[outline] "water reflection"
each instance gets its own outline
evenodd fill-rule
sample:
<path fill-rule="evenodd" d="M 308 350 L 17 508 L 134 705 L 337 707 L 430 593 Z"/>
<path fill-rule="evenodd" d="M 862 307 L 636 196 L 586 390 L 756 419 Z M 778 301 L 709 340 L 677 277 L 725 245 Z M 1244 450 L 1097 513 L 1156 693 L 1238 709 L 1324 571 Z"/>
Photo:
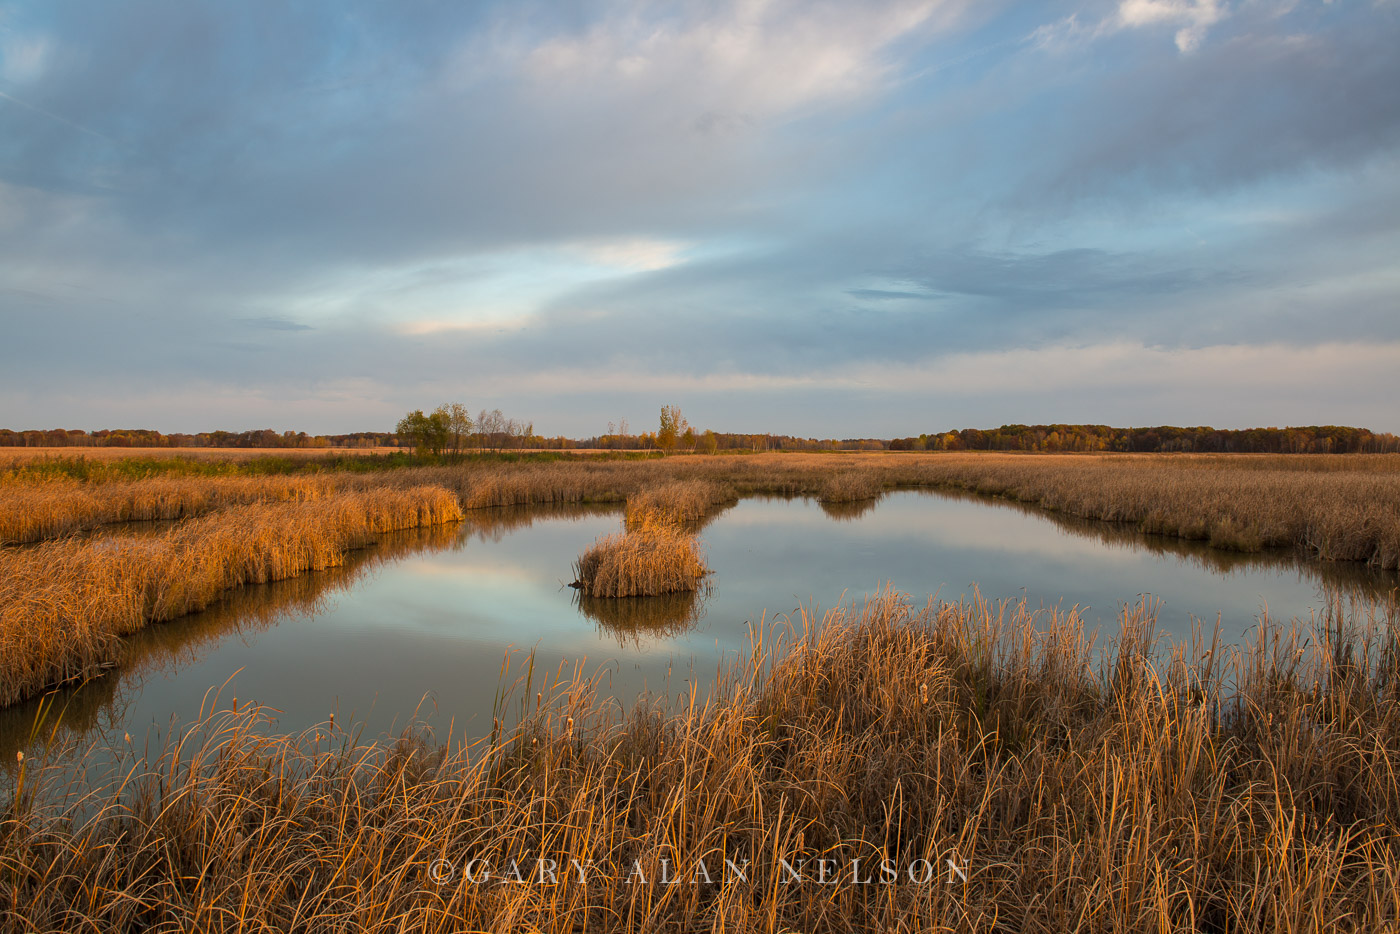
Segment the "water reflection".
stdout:
<path fill-rule="evenodd" d="M 1134 552 L 1186 561 L 1215 575 L 1227 576 L 1254 571 L 1296 571 L 1300 576 L 1311 578 L 1320 592 L 1371 602 L 1384 600 L 1400 586 L 1400 575 L 1379 570 L 1358 562 L 1316 560 L 1298 550 L 1280 549 L 1258 552 L 1231 551 L 1213 547 L 1206 542 L 1143 532 L 1131 523 L 1087 519 L 1044 510 L 1025 503 L 958 490 L 939 491 L 919 490 L 918 495 L 975 504 L 1010 511 L 1037 521 L 1048 523 L 1067 535 Z"/>
<path fill-rule="evenodd" d="M 876 497 L 852 501 L 830 502 L 823 501 L 819 503 L 820 508 L 824 514 L 833 519 L 840 521 L 853 521 L 861 518 L 873 511 L 879 503 L 882 497 Z"/>
<path fill-rule="evenodd" d="M 621 504 L 475 510 L 461 524 L 390 535 L 378 547 L 350 554 L 345 566 L 268 585 L 242 588 L 206 612 L 145 629 L 128 641 L 120 669 L 95 682 L 58 692 L 55 706 L 64 708 L 60 735 L 143 733 L 195 715 L 210 687 L 281 710 L 279 728 L 294 731 L 324 720 L 333 708 L 340 723 L 362 722 L 370 736 L 399 729 L 416 709 L 435 709 L 467 731 L 489 729 L 503 658 L 527 657 L 542 670 L 607 670 L 610 697 L 627 704 L 642 690 L 674 687 L 677 671 L 705 684 L 717 666 L 748 646 L 753 624 L 804 606 L 832 607 L 842 600 L 857 601 L 887 584 L 919 598 L 928 593 L 955 600 L 976 585 L 985 597 L 1085 608 L 1087 626 L 1111 634 L 1119 607 L 1149 593 L 1163 605 L 1158 630 L 1178 637 L 1190 632 L 1191 618 L 1222 622 L 1224 639 L 1235 642 L 1251 629 L 1263 604 L 1277 617 L 1308 616 L 1339 595 L 1368 605 L 1382 601 L 1400 578 L 1357 565 L 1300 560 L 1290 553 L 1231 554 L 1197 542 L 1146 535 L 1127 525 L 1076 519 L 974 494 L 896 491 L 876 500 L 835 504 L 790 497 L 751 498 L 717 509 L 699 525 L 713 584 L 701 593 L 618 600 L 583 599 L 566 585 L 574 558 L 598 536 L 621 530 Z M 10 762 L 28 739 L 36 704 L 0 710 L 0 761 Z"/>
<path fill-rule="evenodd" d="M 347 591 L 373 569 L 409 555 L 460 548 L 460 531 L 456 523 L 387 533 L 375 547 L 349 552 L 343 565 L 275 582 L 251 585 L 231 590 L 208 609 L 165 623 L 145 627 L 124 640 L 115 672 L 78 685 L 64 686 L 43 697 L 0 709 L 0 761 L 13 762 L 16 751 L 31 747 L 36 723 L 42 723 L 44 734 L 60 741 L 71 736 L 111 732 L 120 737 L 131 720 L 131 708 L 148 683 L 177 675 L 233 639 L 250 646 L 254 636 L 274 626 L 305 621 L 325 611 L 332 595 Z"/>
<path fill-rule="evenodd" d="M 482 542 L 499 543 L 510 534 L 523 529 L 528 529 L 538 523 L 622 514 L 622 505 L 615 503 L 577 504 L 567 503 L 530 506 L 506 506 L 467 511 L 463 525 L 465 537 Z"/>
<path fill-rule="evenodd" d="M 710 585 L 705 582 L 699 590 L 651 596 L 608 598 L 586 596 L 580 591 L 575 591 L 574 602 L 580 612 L 598 625 L 599 630 L 615 637 L 620 647 L 630 644 L 639 647 L 652 640 L 672 638 L 693 628 L 705 616 L 705 601 L 710 592 Z"/>

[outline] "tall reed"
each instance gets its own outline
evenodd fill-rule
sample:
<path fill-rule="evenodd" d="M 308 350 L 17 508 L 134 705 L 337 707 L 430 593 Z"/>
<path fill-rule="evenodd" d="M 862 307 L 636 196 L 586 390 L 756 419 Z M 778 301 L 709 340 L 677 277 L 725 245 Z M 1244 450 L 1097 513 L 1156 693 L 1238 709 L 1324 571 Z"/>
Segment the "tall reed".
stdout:
<path fill-rule="evenodd" d="M 596 701 L 591 682 L 566 679 L 518 725 L 476 745 L 439 745 L 418 733 L 391 744 L 364 744 L 329 722 L 299 736 L 272 735 L 257 710 L 220 710 L 152 761 L 127 753 L 119 782 L 68 802 L 48 772 L 26 763 L 26 796 L 0 816 L 0 917 L 17 930 L 401 931 L 986 930 L 1034 932 L 1227 931 L 1233 934 L 1390 931 L 1400 922 L 1400 714 L 1394 634 L 1339 617 L 1281 627 L 1266 619 L 1249 645 L 1228 648 L 1204 639 L 1154 650 L 1150 611 L 1127 611 L 1114 643 L 1100 651 L 1075 614 L 982 603 L 913 605 L 887 593 L 776 638 L 765 632 L 714 688 L 641 703 L 625 714 Z"/>

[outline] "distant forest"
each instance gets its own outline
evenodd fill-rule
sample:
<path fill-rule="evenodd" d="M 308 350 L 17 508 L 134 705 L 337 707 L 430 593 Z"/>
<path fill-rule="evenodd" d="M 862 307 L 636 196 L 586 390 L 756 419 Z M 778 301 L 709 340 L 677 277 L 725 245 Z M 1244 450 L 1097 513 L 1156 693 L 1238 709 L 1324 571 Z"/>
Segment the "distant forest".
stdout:
<path fill-rule="evenodd" d="M 996 429 L 968 429 L 889 441 L 889 450 L 971 450 L 1053 452 L 1170 452 L 1227 453 L 1400 453 L 1400 436 L 1344 426 L 1273 427 L 1236 430 L 1195 427 L 1116 428 L 1102 425 L 1056 425 L 1006 425 Z"/>
<path fill-rule="evenodd" d="M 873 450 L 1079 452 L 1312 453 L 1400 453 L 1400 436 L 1345 426 L 1318 426 L 1232 430 L 1201 427 L 1114 428 L 1106 425 L 1050 425 L 1006 425 L 993 429 L 966 429 L 894 439 L 815 439 L 776 434 L 690 433 L 671 449 L 680 451 Z M 83 430 L 73 429 L 25 430 L 0 429 L 0 447 L 311 448 L 369 449 L 412 445 L 412 441 L 387 431 L 324 435 L 266 429 L 240 432 L 164 433 L 148 429 Z M 593 448 L 644 450 L 659 447 L 656 432 L 629 433 L 623 430 L 580 439 L 536 436 L 533 432 L 510 437 L 505 446 L 517 449 L 554 450 Z M 499 441 L 488 445 L 497 450 L 502 446 Z"/>

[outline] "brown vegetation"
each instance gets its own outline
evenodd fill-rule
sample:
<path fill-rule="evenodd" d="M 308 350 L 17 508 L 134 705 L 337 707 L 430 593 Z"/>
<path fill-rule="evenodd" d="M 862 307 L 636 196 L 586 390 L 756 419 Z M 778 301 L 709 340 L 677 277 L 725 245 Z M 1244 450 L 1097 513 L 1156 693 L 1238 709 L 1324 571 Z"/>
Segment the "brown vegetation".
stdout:
<path fill-rule="evenodd" d="M 170 619 L 205 607 L 229 587 L 281 579 L 339 564 L 347 550 L 370 544 L 383 532 L 461 519 L 457 499 L 438 487 L 340 493 L 309 502 L 259 503 L 232 507 L 183 523 L 162 536 L 56 540 L 28 548 L 0 548 L 0 705 L 7 705 L 50 686 L 91 675 L 112 664 L 119 653 L 118 640 L 150 622 Z"/>
<path fill-rule="evenodd" d="M 142 683 L 202 662 L 213 651 L 230 639 L 247 639 L 274 626 L 311 618 L 325 611 L 332 595 L 349 590 L 369 572 L 409 555 L 452 549 L 459 544 L 459 523 L 446 523 L 386 533 L 370 548 L 349 551 L 339 565 L 277 581 L 230 589 L 197 614 L 181 618 L 178 625 L 148 625 L 119 640 L 114 661 L 123 674 L 70 683 L 23 702 L 0 708 L 0 762 L 13 762 L 17 749 L 28 749 L 24 741 L 47 708 L 46 726 L 62 736 L 81 737 L 108 724 L 112 710 L 126 708 L 133 684 L 139 693 Z"/>
<path fill-rule="evenodd" d="M 831 474 L 821 485 L 817 498 L 821 503 L 848 503 L 874 499 L 880 496 L 884 490 L 881 476 L 878 471 L 858 468 L 844 470 Z"/>
<path fill-rule="evenodd" d="M 330 447 L 308 448 L 264 447 L 99 447 L 33 446 L 29 447 L 0 447 L 0 470 L 12 469 L 16 465 L 52 458 L 76 456 L 95 461 L 110 461 L 134 457 L 153 458 L 180 458 L 204 461 L 244 461 L 266 456 L 275 456 L 285 458 L 308 459 L 342 456 L 352 453 L 358 456 L 369 456 L 411 452 L 412 448 L 401 446 L 381 446 L 361 448 Z"/>
<path fill-rule="evenodd" d="M 1073 516 L 1133 523 L 1144 531 L 1202 540 L 1234 551 L 1293 546 L 1322 559 L 1363 561 L 1386 568 L 1400 567 L 1400 455 L 1031 455 L 976 453 L 904 454 L 782 454 L 720 457 L 686 456 L 641 461 L 571 460 L 542 463 L 480 463 L 274 478 L 190 477 L 102 483 L 0 481 L 0 534 L 7 540 L 30 541 L 108 521 L 195 514 L 223 503 L 308 498 L 333 489 L 398 488 L 428 484 L 453 490 L 464 509 L 528 505 L 646 501 L 654 487 L 706 483 L 711 504 L 741 496 L 765 493 L 815 496 L 825 502 L 857 501 L 899 487 L 951 487 L 1010 498 Z"/>
<path fill-rule="evenodd" d="M 661 483 L 647 487 L 629 495 L 626 500 L 625 523 L 628 528 L 637 528 L 656 524 L 680 526 L 699 522 L 712 513 L 715 506 L 735 500 L 732 493 L 721 484 L 704 480 L 687 480 Z"/>
<path fill-rule="evenodd" d="M 583 552 L 575 563 L 575 585 L 585 597 L 610 598 L 653 596 L 697 589 L 708 571 L 695 536 L 676 526 L 653 523 L 601 538 Z"/>
<path fill-rule="evenodd" d="M 70 481 L 6 484 L 0 497 L 0 544 L 36 542 L 113 523 L 184 519 L 230 505 L 271 502 L 301 502 L 322 498 L 335 490 L 334 478 L 319 476 L 190 478 L 156 477 L 134 481 L 93 484 Z"/>
<path fill-rule="evenodd" d="M 494 730 L 488 745 L 440 747 L 408 737 L 394 746 L 362 745 L 332 723 L 296 737 L 269 736 L 256 711 L 221 711 L 152 763 L 125 752 L 123 783 L 70 806 L 56 801 L 29 762 L 0 818 L 0 917 L 17 930 L 401 931 L 1002 930 L 1033 932 L 1226 931 L 1236 934 L 1393 931 L 1400 918 L 1400 712 L 1396 644 L 1331 620 L 1315 631 L 1265 624 L 1242 651 L 1198 641 L 1150 656 L 1152 620 L 1143 610 L 1126 614 L 1117 644 L 1098 656 L 1076 615 L 969 604 L 931 605 L 919 612 L 888 594 L 777 645 L 764 641 L 711 692 L 617 714 L 578 682 L 563 684 L 514 731 Z"/>

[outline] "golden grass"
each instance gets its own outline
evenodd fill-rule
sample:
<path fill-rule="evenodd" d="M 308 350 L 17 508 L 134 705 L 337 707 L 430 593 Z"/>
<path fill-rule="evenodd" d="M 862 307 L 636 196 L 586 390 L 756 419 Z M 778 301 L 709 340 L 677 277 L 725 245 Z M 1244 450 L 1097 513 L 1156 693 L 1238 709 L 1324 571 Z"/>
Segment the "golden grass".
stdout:
<path fill-rule="evenodd" d="M 51 446 L 30 447 L 0 447 L 0 471 L 37 460 L 80 457 L 96 461 L 112 461 L 135 457 L 146 458 L 184 458 L 205 461 L 241 461 L 263 457 L 273 457 L 295 459 L 315 459 L 329 456 L 372 455 L 395 453 L 412 453 L 413 447 L 349 448 L 345 447 L 303 448 L 123 447 Z"/>
<path fill-rule="evenodd" d="M 637 528 L 649 525 L 684 525 L 698 523 L 712 513 L 715 506 L 735 500 L 732 493 L 721 484 L 704 480 L 686 480 L 666 482 L 644 488 L 627 496 L 624 520 L 627 528 Z"/>
<path fill-rule="evenodd" d="M 882 479 L 878 470 L 856 468 L 841 470 L 830 475 L 822 482 L 817 498 L 821 503 L 847 503 L 874 499 L 880 496 L 884 490 Z"/>
<path fill-rule="evenodd" d="M 205 607 L 227 589 L 245 584 L 278 580 L 341 563 L 347 550 L 370 544 L 383 532 L 460 519 L 462 514 L 454 496 L 438 487 L 348 492 L 308 502 L 258 503 L 228 508 L 184 523 L 162 536 L 57 540 L 32 547 L 0 549 L 0 707 L 62 682 L 87 677 L 111 665 L 119 654 L 118 640 L 150 622 L 167 620 Z"/>
<path fill-rule="evenodd" d="M 673 525 L 653 523 L 601 538 L 587 548 L 575 563 L 575 585 L 584 597 L 611 598 L 654 596 L 697 589 L 708 571 L 695 536 Z"/>
<path fill-rule="evenodd" d="M 373 489 L 433 485 L 452 490 L 466 510 L 505 506 L 643 501 L 658 487 L 706 485 L 712 504 L 754 494 L 808 495 L 826 503 L 857 502 L 894 488 L 956 488 L 1009 498 L 1072 516 L 1132 523 L 1144 531 L 1207 541 L 1220 548 L 1248 551 L 1291 546 L 1321 559 L 1362 561 L 1385 568 L 1400 568 L 1400 455 L 1024 455 L 985 453 L 781 454 L 721 457 L 685 456 L 639 461 L 576 459 L 542 463 L 469 462 L 457 465 L 282 478 L 193 478 L 167 481 L 138 507 L 139 488 L 155 479 L 131 483 L 0 484 L 0 538 L 29 541 L 125 518 L 189 515 L 223 503 L 312 497 L 334 489 Z"/>
<path fill-rule="evenodd" d="M 35 542 L 114 523 L 184 519 L 230 505 L 271 502 L 304 502 L 329 496 L 337 486 L 334 477 L 322 476 L 186 478 L 152 477 L 144 480 L 95 484 L 70 481 L 51 481 L 6 485 L 0 498 L 0 544 Z"/>
<path fill-rule="evenodd" d="M 138 692 L 145 681 L 174 675 L 177 670 L 198 664 L 229 639 L 246 639 L 275 625 L 307 619 L 326 610 L 330 596 L 350 589 L 369 572 L 409 555 L 455 548 L 459 542 L 459 523 L 446 523 L 386 533 L 370 548 L 348 551 L 340 565 L 265 584 L 230 589 L 199 614 L 180 619 L 178 625 L 148 625 L 119 640 L 115 666 L 122 673 L 70 684 L 24 702 L 0 708 L 0 761 L 13 761 L 17 747 L 13 744 L 27 735 L 44 706 L 63 714 L 49 718 L 61 736 L 80 737 L 107 724 L 114 709 L 126 709 L 133 684 Z"/>
<path fill-rule="evenodd" d="M 0 914 L 14 930 L 407 931 L 1014 931 L 1027 933 L 1228 931 L 1234 934 L 1389 931 L 1400 924 L 1400 719 L 1395 638 L 1336 625 L 1262 626 L 1251 644 L 1238 650 L 1197 641 L 1151 656 L 1151 613 L 1128 612 L 1115 645 L 1098 656 L 1077 615 L 975 604 L 930 605 L 916 612 L 904 598 L 888 594 L 799 630 L 781 644 L 761 641 L 712 691 L 617 713 L 577 679 L 551 689 L 520 726 L 471 748 L 407 738 L 394 745 L 362 744 L 330 722 L 299 736 L 268 735 L 257 711 L 220 711 L 151 763 L 124 752 L 122 783 L 65 803 L 43 771 L 30 768 L 0 815 Z"/>

